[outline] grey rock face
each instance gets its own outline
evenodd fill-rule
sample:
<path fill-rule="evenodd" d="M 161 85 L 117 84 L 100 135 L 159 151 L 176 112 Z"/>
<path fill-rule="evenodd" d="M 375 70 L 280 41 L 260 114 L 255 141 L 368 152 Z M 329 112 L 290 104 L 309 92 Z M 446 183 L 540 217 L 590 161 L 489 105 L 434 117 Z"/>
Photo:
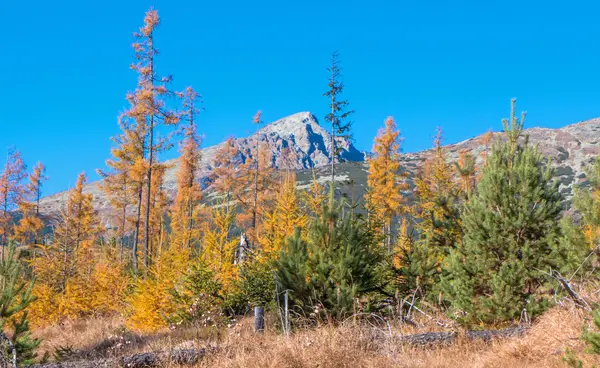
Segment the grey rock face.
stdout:
<path fill-rule="evenodd" d="M 306 187 L 312 178 L 312 170 L 315 169 L 319 180 L 325 183 L 329 178 L 329 166 L 330 136 L 326 128 L 320 125 L 314 115 L 308 112 L 301 112 L 270 123 L 251 136 L 235 139 L 239 154 L 240 163 L 251 156 L 256 139 L 267 143 L 271 153 L 273 165 L 281 169 L 292 169 L 298 171 L 298 184 L 300 188 Z M 567 126 L 560 129 L 532 128 L 525 131 L 531 143 L 538 145 L 541 152 L 550 159 L 560 185 L 559 189 L 568 207 L 573 194 L 573 185 L 578 184 L 586 186 L 585 169 L 599 153 L 600 133 L 600 118 Z M 358 151 L 348 139 L 339 139 L 337 144 L 341 149 L 339 156 L 340 161 L 345 161 L 339 165 L 339 186 L 347 196 L 354 195 L 359 201 L 366 188 L 366 181 L 368 166 L 365 153 Z M 482 143 L 482 137 L 478 136 L 462 142 L 445 146 L 446 153 L 449 161 L 457 161 L 461 151 L 468 151 L 476 157 L 479 166 L 482 162 L 481 153 L 487 148 Z M 208 196 L 212 190 L 209 179 L 215 154 L 224 143 L 202 149 L 201 169 L 199 174 Z M 408 171 L 410 183 L 425 160 L 432 154 L 431 150 L 404 154 L 401 159 L 404 169 Z M 61 209 L 66 197 L 66 192 L 42 198 L 41 207 L 43 214 L 55 214 Z M 96 183 L 87 184 L 85 191 L 94 194 L 95 205 L 102 215 L 108 214 L 108 201 Z M 176 186 L 175 174 L 177 169 L 177 159 L 166 162 L 171 165 L 166 174 L 165 187 L 170 193 L 174 193 Z M 502 133 L 494 133 L 494 139 L 502 139 Z"/>

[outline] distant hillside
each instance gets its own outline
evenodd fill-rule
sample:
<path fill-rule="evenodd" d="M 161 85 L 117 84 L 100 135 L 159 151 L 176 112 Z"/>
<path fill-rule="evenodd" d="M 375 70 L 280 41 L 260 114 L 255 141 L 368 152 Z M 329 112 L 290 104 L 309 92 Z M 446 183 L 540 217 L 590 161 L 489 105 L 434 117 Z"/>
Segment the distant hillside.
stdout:
<path fill-rule="evenodd" d="M 298 184 L 300 188 L 307 187 L 312 179 L 312 172 L 314 168 L 319 181 L 326 182 L 329 178 L 329 143 L 330 136 L 326 128 L 321 126 L 310 112 L 301 112 L 270 123 L 251 136 L 235 139 L 238 150 L 238 158 L 241 163 L 253 154 L 251 149 L 257 136 L 262 141 L 266 141 L 271 151 L 274 166 L 281 169 L 292 169 L 298 172 Z M 560 184 L 560 190 L 565 199 L 565 207 L 569 208 L 573 184 L 585 182 L 584 168 L 590 163 L 599 152 L 600 132 L 600 118 L 577 123 L 558 129 L 530 128 L 525 131 L 533 144 L 538 144 L 541 151 L 550 158 Z M 344 194 L 360 200 L 366 187 L 368 165 L 365 161 L 365 153 L 358 151 L 349 140 L 340 139 L 339 145 L 342 149 L 339 156 L 343 162 L 339 166 L 338 185 Z M 463 150 L 471 152 L 481 164 L 480 154 L 487 148 L 482 144 L 482 135 L 462 142 L 445 146 L 449 161 L 456 161 Z M 212 188 L 208 179 L 212 169 L 211 164 L 217 151 L 223 143 L 202 150 L 201 176 L 206 198 L 211 198 Z M 431 151 L 427 150 L 419 152 L 403 154 L 401 160 L 411 182 L 414 176 Z M 66 192 L 42 198 L 41 205 L 42 214 L 51 215 L 59 211 L 66 197 Z M 85 191 L 93 193 L 96 206 L 102 215 L 107 215 L 109 210 L 107 198 L 98 187 L 98 182 L 87 184 Z M 172 167 L 168 170 L 165 180 L 165 187 L 170 193 L 174 193 L 177 160 L 171 160 Z M 494 140 L 503 136 L 499 133 L 494 133 Z"/>

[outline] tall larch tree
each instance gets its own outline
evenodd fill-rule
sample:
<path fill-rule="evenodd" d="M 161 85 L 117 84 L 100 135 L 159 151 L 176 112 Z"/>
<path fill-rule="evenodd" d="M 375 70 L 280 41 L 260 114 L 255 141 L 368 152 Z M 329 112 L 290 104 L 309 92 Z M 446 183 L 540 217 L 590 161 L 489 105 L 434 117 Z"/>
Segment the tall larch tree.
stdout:
<path fill-rule="evenodd" d="M 344 89 L 339 58 L 339 54 L 337 51 L 332 53 L 330 66 L 326 69 L 329 73 L 328 85 L 328 89 L 323 96 L 329 98 L 329 113 L 324 117 L 331 125 L 330 157 L 331 163 L 331 181 L 332 189 L 335 185 L 335 162 L 339 152 L 337 145 L 336 138 L 351 138 L 350 130 L 352 123 L 348 120 L 350 116 L 354 111 L 348 109 L 349 101 L 341 99 Z"/>
<path fill-rule="evenodd" d="M 45 166 L 41 163 L 37 163 L 29 177 L 29 182 L 25 189 L 25 195 L 19 206 L 22 216 L 15 228 L 15 236 L 22 245 L 30 245 L 41 241 L 40 237 L 43 229 L 43 223 L 40 217 L 40 201 L 42 193 L 43 182 L 47 179 L 45 175 Z"/>
<path fill-rule="evenodd" d="M 136 93 L 138 103 L 134 106 L 136 113 L 144 117 L 146 138 L 146 189 L 144 245 L 144 263 L 147 268 L 150 262 L 151 222 L 152 201 L 153 171 L 157 169 L 157 154 L 168 149 L 172 146 L 170 134 L 157 140 L 157 127 L 162 126 L 173 127 L 179 123 L 179 115 L 168 109 L 164 101 L 165 97 L 174 94 L 167 88 L 173 77 L 162 77 L 157 74 L 155 66 L 155 58 L 158 53 L 154 41 L 154 33 L 160 22 L 158 12 L 151 8 L 146 14 L 143 25 L 138 32 L 133 33 L 137 40 L 133 45 L 136 61 L 130 67 L 138 73 L 138 86 Z"/>
<path fill-rule="evenodd" d="M 92 203 L 92 195 L 84 192 L 84 186 L 88 180 L 83 172 L 78 177 L 75 187 L 69 192 L 66 205 L 58 219 L 54 224 L 53 241 L 47 245 L 39 245 L 38 256 L 31 261 L 37 280 L 34 290 L 34 295 L 39 299 L 32 305 L 32 318 L 39 324 L 46 322 L 55 322 L 65 317 L 74 318 L 84 315 L 92 311 L 92 296 L 89 291 L 93 269 L 93 245 L 100 231 L 100 221 Z"/>
<path fill-rule="evenodd" d="M 14 148 L 10 148 L 7 157 L 3 172 L 0 176 L 0 209 L 1 213 L 0 224 L 0 246 L 2 247 L 1 258 L 4 259 L 4 249 L 8 244 L 9 238 L 13 235 L 12 216 L 11 212 L 17 209 L 18 205 L 23 201 L 23 197 L 26 189 L 22 182 L 27 177 L 26 168 L 20 152 Z"/>
<path fill-rule="evenodd" d="M 381 234 L 383 238 L 383 245 L 392 253 L 393 240 L 392 235 L 392 225 L 395 217 L 399 215 L 405 205 L 405 198 L 401 192 L 409 188 L 404 180 L 407 175 L 401 170 L 400 159 L 400 145 L 402 140 L 393 117 L 388 117 L 385 122 L 385 128 L 381 129 L 375 139 L 375 143 L 373 147 L 374 157 L 369 160 L 369 168 L 367 181 L 369 189 L 366 196 L 367 201 L 366 206 L 370 216 L 375 223 L 381 224 Z"/>
<path fill-rule="evenodd" d="M 448 161 L 442 145 L 442 132 L 438 129 L 434 142 L 434 148 L 426 161 L 422 170 L 417 175 L 415 179 L 415 201 L 411 212 L 415 221 L 412 225 L 417 234 L 417 239 L 411 236 L 403 240 L 408 247 L 404 247 L 402 258 L 404 258 L 402 271 L 404 275 L 408 291 L 419 296 L 426 296 L 436 287 L 447 266 L 447 259 L 450 252 L 462 240 L 462 228 L 458 203 L 459 187 L 455 181 L 455 174 L 452 166 Z"/>
<path fill-rule="evenodd" d="M 212 163 L 213 170 L 212 173 L 212 177 L 214 181 L 215 190 L 220 194 L 225 196 L 225 205 L 229 213 L 230 203 L 232 200 L 236 182 L 238 175 L 237 168 L 239 164 L 239 152 L 233 138 L 228 138 L 223 144 L 221 148 L 216 152 L 215 157 Z"/>
<path fill-rule="evenodd" d="M 201 257 L 207 266 L 226 290 L 229 290 L 235 280 L 238 276 L 238 268 L 236 264 L 236 251 L 238 243 L 230 234 L 235 222 L 234 209 L 227 210 L 226 206 L 220 205 L 213 207 L 211 221 L 205 224 L 203 244 Z"/>
<path fill-rule="evenodd" d="M 304 209 L 307 215 L 311 217 L 319 216 L 322 212 L 323 206 L 327 199 L 326 191 L 325 186 L 318 181 L 315 170 L 312 170 L 312 178 L 310 186 L 307 190 L 301 193 L 302 200 Z"/>
<path fill-rule="evenodd" d="M 200 147 L 200 138 L 197 133 L 196 116 L 199 112 L 198 105 L 199 94 L 189 87 L 183 93 L 184 118 L 188 124 L 184 130 L 184 138 L 180 150 L 180 156 L 177 174 L 177 195 L 175 201 L 173 212 L 173 241 L 188 248 L 199 240 L 198 221 L 199 214 L 198 208 L 202 195 L 201 189 L 198 179 L 201 158 Z"/>
<path fill-rule="evenodd" d="M 240 204 L 241 212 L 237 217 L 238 226 L 246 233 L 252 244 L 256 244 L 260 235 L 260 231 L 264 214 L 266 213 L 270 198 L 273 191 L 274 177 L 272 154 L 268 146 L 268 143 L 261 139 L 260 130 L 255 133 L 255 140 L 249 154 L 244 163 L 240 166 L 234 181 L 234 189 L 235 198 Z M 253 123 L 258 127 L 261 122 L 261 114 L 259 111 L 253 118 Z"/>
<path fill-rule="evenodd" d="M 132 254 L 131 258 L 133 271 L 137 276 L 138 270 L 138 246 L 140 235 L 142 208 L 142 202 L 145 184 L 146 167 L 145 158 L 146 143 L 145 145 L 146 129 L 144 117 L 135 107 L 138 102 L 136 93 L 128 93 L 127 98 L 131 107 L 119 117 L 120 134 L 111 139 L 115 145 L 111 150 L 112 158 L 106 161 L 109 171 L 97 171 L 104 179 L 101 185 L 102 190 L 106 193 L 115 215 L 117 231 L 116 232 L 119 239 L 121 250 L 124 250 L 124 239 L 133 232 Z"/>
<path fill-rule="evenodd" d="M 512 99 L 510 119 L 503 119 L 506 141 L 494 144 L 486 165 L 483 169 L 477 189 L 466 203 L 462 214 L 464 239 L 450 254 L 447 273 L 442 282 L 446 300 L 451 303 L 451 313 L 461 322 L 468 325 L 509 322 L 518 319 L 525 311 L 531 316 L 538 314 L 546 307 L 551 296 L 544 287 L 546 280 L 545 272 L 549 272 L 550 268 L 561 268 L 556 255 L 560 237 L 561 197 L 556 183 L 553 179 L 553 171 L 537 148 L 528 143 L 528 138 L 521 139 L 525 114 L 519 119 L 515 114 L 516 100 Z"/>
<path fill-rule="evenodd" d="M 299 199 L 299 194 L 296 185 L 296 176 L 292 171 L 282 176 L 279 183 L 274 202 L 273 209 L 265 214 L 264 229 L 260 242 L 264 253 L 267 259 L 272 260 L 276 259 L 284 246 L 286 239 L 292 236 L 297 228 L 304 229 L 308 223 L 308 216 L 301 207 Z"/>

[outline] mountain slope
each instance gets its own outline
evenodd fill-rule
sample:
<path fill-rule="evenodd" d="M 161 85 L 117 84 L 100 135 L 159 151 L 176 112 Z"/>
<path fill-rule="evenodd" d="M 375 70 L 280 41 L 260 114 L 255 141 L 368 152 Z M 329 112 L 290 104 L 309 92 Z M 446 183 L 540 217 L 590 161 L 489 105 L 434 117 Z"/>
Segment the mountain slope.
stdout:
<path fill-rule="evenodd" d="M 273 163 L 277 168 L 298 170 L 298 184 L 301 189 L 311 184 L 313 167 L 319 181 L 326 182 L 329 178 L 329 134 L 325 128 L 319 125 L 316 118 L 309 112 L 302 112 L 281 119 L 265 126 L 250 137 L 235 139 L 240 163 L 252 155 L 252 148 L 256 138 L 267 142 L 273 157 Z M 573 185 L 585 182 L 584 169 L 599 152 L 600 132 L 600 118 L 567 126 L 560 129 L 532 128 L 526 130 L 525 134 L 529 136 L 530 142 L 538 145 L 542 153 L 550 158 L 560 184 L 560 190 L 565 199 L 565 206 L 569 206 Z M 360 200 L 366 187 L 368 165 L 365 161 L 365 154 L 357 150 L 349 140 L 341 139 L 338 144 L 342 149 L 340 155 L 344 162 L 339 165 L 338 173 L 339 187 L 345 195 Z M 456 161 L 463 150 L 470 152 L 481 162 L 481 153 L 487 148 L 482 143 L 482 135 L 462 142 L 445 146 L 449 161 Z M 401 159 L 403 166 L 408 172 L 410 182 L 432 150 L 403 154 Z M 208 177 L 212 169 L 211 164 L 217 151 L 223 143 L 202 150 L 201 175 L 207 195 L 212 191 Z M 42 214 L 51 214 L 59 211 L 66 197 L 65 192 L 43 198 L 41 202 Z M 106 214 L 108 209 L 108 201 L 96 183 L 89 183 L 84 191 L 93 193 L 96 205 L 102 214 Z M 172 165 L 166 175 L 164 187 L 173 194 L 176 186 L 175 178 L 177 159 L 166 162 Z M 502 139 L 502 133 L 494 133 L 494 139 Z"/>
<path fill-rule="evenodd" d="M 329 144 L 331 137 L 328 131 L 319 124 L 315 116 L 308 112 L 299 112 L 266 125 L 249 137 L 235 139 L 235 144 L 238 149 L 238 160 L 243 163 L 248 157 L 252 157 L 253 149 L 257 138 L 262 142 L 266 142 L 272 154 L 273 165 L 277 168 L 299 170 L 330 165 L 329 153 L 330 149 Z M 208 177 L 212 170 L 212 163 L 216 154 L 225 142 L 202 149 L 202 157 L 199 175 L 206 188 L 209 184 Z M 42 214 L 49 215 L 59 212 L 67 196 L 66 191 L 45 197 L 41 200 L 40 207 Z M 336 139 L 337 145 L 340 150 L 339 156 L 342 160 L 355 161 L 364 161 L 365 154 L 357 150 L 348 139 Z M 84 192 L 93 194 L 96 208 L 103 214 L 108 210 L 108 201 L 105 195 L 98 186 L 98 181 L 89 184 L 84 188 Z M 165 162 L 170 166 L 165 175 L 165 187 L 168 192 L 174 193 L 176 186 L 177 159 Z"/>

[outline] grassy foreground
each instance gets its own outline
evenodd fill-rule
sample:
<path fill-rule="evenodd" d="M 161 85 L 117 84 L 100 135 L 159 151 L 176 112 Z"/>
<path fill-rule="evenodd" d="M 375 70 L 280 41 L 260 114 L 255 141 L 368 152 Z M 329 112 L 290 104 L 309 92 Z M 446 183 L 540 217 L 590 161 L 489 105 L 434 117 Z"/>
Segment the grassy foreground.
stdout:
<path fill-rule="evenodd" d="M 187 328 L 174 329 L 151 335 L 136 335 L 124 329 L 121 318 L 97 319 L 62 324 L 38 331 L 37 335 L 45 339 L 40 350 L 49 352 L 57 359 L 80 359 L 95 360 L 142 352 L 167 350 L 176 348 L 211 347 L 210 352 L 198 367 L 299 367 L 381 367 L 566 367 L 562 359 L 566 348 L 576 351 L 587 367 L 600 362 L 599 358 L 584 353 L 585 346 L 579 338 L 584 326 L 590 326 L 589 314 L 570 306 L 557 306 L 539 318 L 525 336 L 487 343 L 461 340 L 447 347 L 419 348 L 399 344 L 392 336 L 438 330 L 433 323 L 425 323 L 417 327 L 405 324 L 383 328 L 375 326 L 367 321 L 334 327 L 326 326 L 298 331 L 289 337 L 283 336 L 270 327 L 263 335 L 256 335 L 252 331 L 250 318 L 243 319 L 235 326 L 218 331 L 206 329 L 198 330 Z"/>

